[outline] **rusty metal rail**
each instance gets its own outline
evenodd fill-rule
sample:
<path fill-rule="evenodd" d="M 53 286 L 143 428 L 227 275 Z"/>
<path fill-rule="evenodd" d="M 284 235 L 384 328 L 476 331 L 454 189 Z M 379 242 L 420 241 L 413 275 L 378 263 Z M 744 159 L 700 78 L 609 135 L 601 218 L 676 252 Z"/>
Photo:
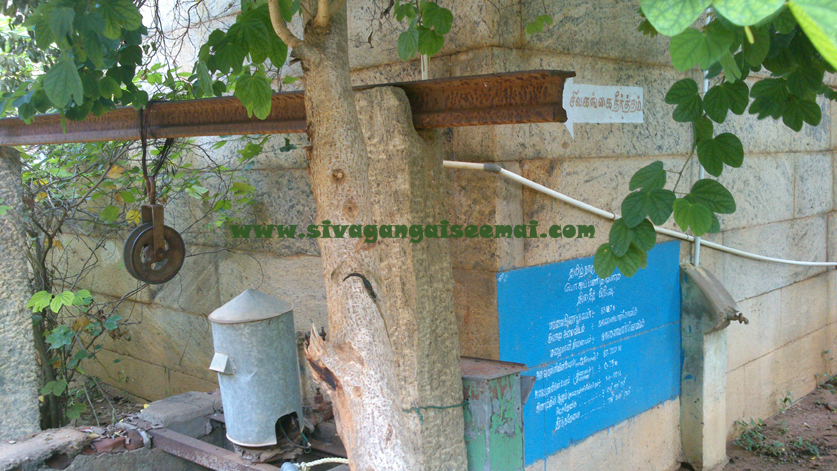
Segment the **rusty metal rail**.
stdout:
<path fill-rule="evenodd" d="M 567 118 L 562 103 L 565 80 L 574 76 L 575 72 L 557 71 L 530 71 L 356 87 L 357 91 L 382 86 L 395 86 L 404 90 L 411 104 L 414 126 L 419 129 L 482 125 L 565 122 Z M 306 131 L 306 119 L 303 92 L 274 93 L 270 115 L 265 120 L 249 117 L 237 97 L 228 97 L 153 103 L 148 106 L 144 118 L 149 138 L 175 138 L 225 135 L 299 133 Z M 99 117 L 91 116 L 83 121 L 66 121 L 66 132 L 62 129 L 60 116 L 55 114 L 36 116 L 29 125 L 17 118 L 0 119 L 0 146 L 51 144 L 122 140 L 136 140 L 140 138 L 140 113 L 129 106 L 108 112 Z"/>
<path fill-rule="evenodd" d="M 168 453 L 216 471 L 280 471 L 277 467 L 264 463 L 251 463 L 244 460 L 236 453 L 210 444 L 194 438 L 166 429 L 150 429 L 146 432 L 151 435 L 153 447 L 158 448 Z"/>

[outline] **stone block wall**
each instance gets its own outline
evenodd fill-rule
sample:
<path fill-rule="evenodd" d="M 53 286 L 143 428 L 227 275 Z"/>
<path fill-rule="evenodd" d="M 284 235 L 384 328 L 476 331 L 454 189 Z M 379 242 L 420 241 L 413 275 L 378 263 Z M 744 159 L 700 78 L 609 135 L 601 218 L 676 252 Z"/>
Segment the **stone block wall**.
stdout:
<path fill-rule="evenodd" d="M 535 69 L 574 70 L 577 84 L 643 86 L 645 98 L 644 124 L 576 124 L 574 140 L 561 123 L 460 128 L 443 131 L 448 160 L 496 163 L 537 182 L 609 211 L 618 212 L 632 172 L 658 159 L 670 171 L 685 169 L 677 190 L 686 192 L 697 178 L 696 158 L 686 162 L 692 139 L 690 126 L 675 123 L 663 98 L 670 85 L 683 77 L 702 78 L 697 71 L 677 72 L 670 65 L 666 38 L 648 38 L 636 32 L 638 2 L 621 0 L 498 0 L 439 0 L 456 14 L 453 33 L 441 54 L 430 61 L 432 78 Z M 203 231 L 187 236 L 189 256 L 180 275 L 167 285 L 141 291 L 123 305 L 128 318 L 142 322 L 129 326 L 130 338 L 109 339 L 95 373 L 133 394 L 151 400 L 191 390 L 210 390 L 217 386 L 207 367 L 213 351 L 207 314 L 249 287 L 294 302 L 297 331 L 326 324 L 325 296 L 317 247 L 313 241 L 246 240 L 235 244 L 224 231 Z M 835 273 L 831 270 L 757 262 L 703 248 L 700 262 L 728 288 L 751 324 L 730 326 L 728 341 L 727 414 L 729 438 L 736 432 L 734 421 L 767 416 L 779 410 L 784 397 L 798 398 L 814 389 L 819 375 L 833 373 L 837 318 Z M 720 180 L 734 193 L 739 211 L 722 219 L 723 231 L 706 239 L 773 257 L 811 261 L 836 260 L 835 211 L 837 163 L 837 104 L 822 101 L 823 123 L 796 133 L 771 120 L 733 116 L 716 131 L 735 130 L 747 152 L 743 169 L 726 169 Z M 596 230 L 596 239 L 550 240 L 463 239 L 451 241 L 455 300 L 463 355 L 497 359 L 499 355 L 496 275 L 501 271 L 591 256 L 610 231 L 610 223 L 491 174 L 462 170 L 447 170 L 447 187 L 454 209 L 448 220 L 458 223 L 515 224 L 536 219 L 541 224 L 592 224 Z M 677 400 L 659 405 L 530 466 L 528 470 L 673 470 L 681 461 Z M 314 203 L 303 152 L 277 153 L 286 136 L 273 136 L 264 154 L 241 176 L 256 187 L 256 203 L 248 216 L 253 223 L 304 224 L 314 223 Z M 391 19 L 369 20 L 381 8 L 372 0 L 351 0 L 350 52 L 357 85 L 418 79 L 418 62 L 400 63 L 394 53 L 398 26 Z M 114 241 L 99 253 L 103 265 L 83 283 L 101 295 L 119 297 L 137 286 L 120 265 L 121 241 Z M 238 2 L 214 1 L 199 6 L 208 29 L 233 20 Z M 171 208 L 169 221 L 177 228 L 187 227 L 201 208 L 185 203 Z M 552 14 L 557 23 L 536 37 L 524 36 L 524 24 L 543 13 Z M 187 69 L 206 31 L 198 29 L 187 40 L 177 60 Z M 230 144 L 212 155 L 218 161 L 235 158 Z M 690 261 L 691 245 L 682 243 L 681 261 Z M 303 136 L 289 136 L 300 149 L 306 144 Z M 89 255 L 73 244 L 79 259 Z M 174 22 L 169 27 L 181 34 L 184 30 Z"/>

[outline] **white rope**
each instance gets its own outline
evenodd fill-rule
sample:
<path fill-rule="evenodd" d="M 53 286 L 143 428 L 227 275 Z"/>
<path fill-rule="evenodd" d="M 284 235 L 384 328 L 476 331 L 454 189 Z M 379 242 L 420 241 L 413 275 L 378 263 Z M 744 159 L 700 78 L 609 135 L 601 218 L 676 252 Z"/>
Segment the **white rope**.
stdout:
<path fill-rule="evenodd" d="M 286 465 L 291 465 L 294 470 L 298 469 L 300 471 L 307 471 L 318 465 L 333 463 L 336 464 L 347 464 L 349 463 L 348 459 L 342 458 L 329 457 L 309 462 L 297 463 L 286 463 L 282 465 L 282 470 L 286 470 Z"/>

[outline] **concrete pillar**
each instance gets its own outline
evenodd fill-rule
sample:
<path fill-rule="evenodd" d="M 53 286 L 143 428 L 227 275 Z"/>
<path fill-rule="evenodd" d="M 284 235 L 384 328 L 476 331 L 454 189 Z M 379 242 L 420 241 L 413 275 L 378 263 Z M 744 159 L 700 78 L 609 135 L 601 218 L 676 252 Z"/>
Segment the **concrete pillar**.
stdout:
<path fill-rule="evenodd" d="M 22 200 L 21 167 L 18 154 L 12 149 L 0 147 L 0 205 L 12 207 L 0 219 L 0 302 L 0 412 L 0 440 L 14 439 L 39 430 L 38 382 L 31 313 L 24 307 L 31 295 L 28 262 L 26 258 L 26 241 L 23 228 L 24 209 Z"/>
<path fill-rule="evenodd" d="M 680 413 L 681 437 L 685 460 L 699 471 L 714 471 L 722 469 L 728 462 L 726 454 L 726 389 L 727 349 L 726 328 L 732 319 L 743 320 L 736 304 L 728 292 L 713 275 L 704 269 L 688 264 L 682 264 L 681 269 L 682 316 L 681 320 L 683 360 L 681 379 Z"/>

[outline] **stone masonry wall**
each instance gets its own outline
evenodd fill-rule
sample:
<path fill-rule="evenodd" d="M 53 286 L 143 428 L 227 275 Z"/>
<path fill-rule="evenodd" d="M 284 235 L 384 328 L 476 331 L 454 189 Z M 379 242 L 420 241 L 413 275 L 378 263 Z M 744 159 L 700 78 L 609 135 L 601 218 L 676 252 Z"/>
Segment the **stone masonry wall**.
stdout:
<path fill-rule="evenodd" d="M 636 32 L 638 1 L 590 0 L 439 0 L 456 14 L 453 32 L 441 54 L 430 61 L 433 78 L 534 69 L 575 70 L 577 84 L 643 86 L 646 100 L 643 124 L 576 124 L 574 140 L 562 124 L 544 124 L 459 128 L 445 131 L 447 159 L 498 163 L 509 170 L 598 207 L 617 212 L 634 170 L 660 159 L 668 170 L 676 170 L 685 164 L 692 140 L 690 126 L 675 123 L 663 98 L 670 85 L 683 77 L 701 78 L 698 72 L 677 73 L 670 65 L 665 38 L 647 38 Z M 217 386 L 207 367 L 213 351 L 207 314 L 249 287 L 293 302 L 297 330 L 326 324 L 326 306 L 317 247 L 315 241 L 246 241 L 232 249 L 228 233 L 205 231 L 185 238 L 190 256 L 179 276 L 166 285 L 138 292 L 123 307 L 139 324 L 130 327 L 130 339 L 109 340 L 94 372 L 134 395 L 151 400 L 191 390 L 211 390 Z M 734 421 L 776 413 L 784 397 L 799 398 L 814 388 L 819 374 L 833 373 L 837 318 L 835 271 L 755 262 L 703 248 L 700 260 L 729 290 L 751 322 L 748 326 L 731 325 L 728 337 L 727 419 L 730 438 L 735 432 Z M 721 180 L 735 195 L 739 211 L 721 220 L 723 231 L 706 239 L 749 251 L 782 258 L 815 261 L 834 260 L 837 253 L 835 157 L 837 150 L 837 106 L 823 101 L 823 124 L 796 134 L 775 121 L 733 116 L 717 131 L 734 130 L 744 144 L 746 157 L 743 169 L 725 171 Z M 514 224 L 535 219 L 541 224 L 593 224 L 596 239 L 559 240 L 452 240 L 456 306 L 463 355 L 498 358 L 496 274 L 500 271 L 590 256 L 609 233 L 609 223 L 488 173 L 448 169 L 448 191 L 453 202 L 452 223 Z M 535 464 L 528 470 L 673 470 L 680 464 L 679 404 L 676 399 L 659 405 Z M 251 223 L 310 224 L 315 212 L 303 152 L 277 153 L 285 136 L 273 136 L 268 149 L 242 176 L 256 187 L 256 203 L 249 216 Z M 394 20 L 369 20 L 376 9 L 372 0 L 351 0 L 351 58 L 358 84 L 418 79 L 417 62 L 402 63 L 396 58 Z M 97 294 L 118 297 L 137 286 L 120 265 L 121 241 L 114 241 L 98 254 L 104 265 L 84 281 Z M 189 69 L 197 47 L 210 28 L 233 21 L 238 2 L 215 0 L 200 4 L 206 30 L 196 29 L 185 39 L 178 64 Z M 187 227 L 200 209 L 191 203 L 174 204 L 166 214 L 175 228 Z M 535 38 L 523 35 L 523 26 L 542 13 L 552 14 L 557 23 Z M 688 189 L 698 176 L 694 160 L 687 165 L 680 188 Z M 230 144 L 212 154 L 220 162 L 235 156 Z M 690 261 L 690 246 L 683 242 L 681 260 Z M 303 136 L 290 136 L 300 149 L 306 144 Z M 90 255 L 73 243 L 78 260 Z M 167 27 L 183 32 L 174 21 Z"/>

